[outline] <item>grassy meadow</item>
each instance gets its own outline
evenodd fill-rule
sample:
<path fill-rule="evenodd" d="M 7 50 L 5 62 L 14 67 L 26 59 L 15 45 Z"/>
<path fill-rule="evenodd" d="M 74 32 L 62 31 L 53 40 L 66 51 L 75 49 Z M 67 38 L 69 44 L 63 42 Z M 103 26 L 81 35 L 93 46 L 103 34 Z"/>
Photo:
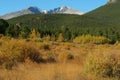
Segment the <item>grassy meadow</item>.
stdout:
<path fill-rule="evenodd" d="M 117 42 L 113 45 L 107 43 L 105 44 L 84 43 L 67 42 L 53 41 L 39 41 L 27 39 L 17 39 L 6 37 L 1 37 L 0 40 L 0 80 L 119 80 L 120 76 L 120 44 Z"/>
<path fill-rule="evenodd" d="M 120 21 L 120 1 L 116 0 L 116 3 L 107 4 L 100 7 L 96 9 L 81 16 L 80 15 L 64 14 L 28 14 L 17 17 L 7 20 L 0 19 L 0 80 L 120 80 Z"/>

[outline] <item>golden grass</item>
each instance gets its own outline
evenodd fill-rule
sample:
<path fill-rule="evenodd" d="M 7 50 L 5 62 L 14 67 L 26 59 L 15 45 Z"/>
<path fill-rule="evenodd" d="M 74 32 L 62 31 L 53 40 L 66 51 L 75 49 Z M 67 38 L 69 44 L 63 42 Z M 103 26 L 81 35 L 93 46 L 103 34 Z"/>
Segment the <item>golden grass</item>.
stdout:
<path fill-rule="evenodd" d="M 118 79 L 100 77 L 97 76 L 92 74 L 92 71 L 88 73 L 87 73 L 84 71 L 85 67 L 85 61 L 86 59 L 89 60 L 89 57 L 86 57 L 90 55 L 95 59 L 100 59 L 104 61 L 104 57 L 101 55 L 99 54 L 112 54 L 119 55 L 120 53 L 120 44 L 111 45 L 107 44 L 101 45 L 89 44 L 80 44 L 65 42 L 48 42 L 50 41 L 44 42 L 40 42 L 28 41 L 21 39 L 22 40 L 15 39 L 3 38 L 1 39 L 0 40 L 0 54 L 2 51 L 2 55 L 4 51 L 5 57 L 6 55 L 9 59 L 9 55 L 11 58 L 14 52 L 15 56 L 17 55 L 15 54 L 19 54 L 19 56 L 23 56 L 21 55 L 21 51 L 28 50 L 24 53 L 27 55 L 30 53 L 34 53 L 32 55 L 36 52 L 41 55 L 40 56 L 41 60 L 42 58 L 42 62 L 38 63 L 30 58 L 30 56 L 25 57 L 24 61 L 22 63 L 20 62 L 16 62 L 16 64 L 12 66 L 12 69 L 10 70 L 4 69 L 6 68 L 1 68 L 2 65 L 0 63 L 0 80 L 116 80 Z M 10 62 L 7 58 L 4 57 L 7 62 Z M 120 57 L 117 57 L 117 59 L 120 59 Z M 1 58 L 0 62 L 3 59 Z M 15 59 L 17 58 L 19 57 L 15 57 Z M 11 53 L 11 54 L 8 53 L 12 52 Z M 112 61 L 108 62 L 111 63 L 111 62 Z M 108 59 L 107 61 L 109 61 Z M 97 75 L 99 75 L 98 73 Z M 97 63 L 96 64 L 97 66 Z M 91 67 L 91 64 L 90 65 Z M 1 55 L 0 56 L 1 57 Z"/>
<path fill-rule="evenodd" d="M 79 80 L 75 78 L 81 78 L 80 73 L 81 75 L 81 70 L 80 65 L 76 64 L 58 64 L 60 63 L 52 64 L 36 64 L 34 63 L 30 64 L 32 63 L 28 64 L 27 63 L 25 64 L 20 64 L 15 68 L 11 71 L 5 70 L 1 70 L 0 75 L 1 79 L 3 78 L 3 80 Z"/>
<path fill-rule="evenodd" d="M 89 75 L 85 75 L 82 71 L 82 66 L 80 64 L 70 63 L 63 64 L 59 63 L 55 63 L 49 64 L 51 63 L 46 64 L 42 64 L 30 63 L 26 63 L 24 64 L 20 64 L 12 70 L 10 70 L 0 69 L 1 73 L 0 71 L 0 80 L 116 80 L 118 79 L 106 78 L 108 79 L 104 78 L 96 78 L 95 76 Z"/>

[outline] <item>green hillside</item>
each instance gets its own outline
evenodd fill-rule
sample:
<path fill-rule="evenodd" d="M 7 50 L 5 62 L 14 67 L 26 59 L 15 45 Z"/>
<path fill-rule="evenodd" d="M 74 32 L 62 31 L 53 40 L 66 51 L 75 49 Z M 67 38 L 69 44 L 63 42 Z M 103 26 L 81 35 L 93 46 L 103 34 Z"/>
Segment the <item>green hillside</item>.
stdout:
<path fill-rule="evenodd" d="M 120 17 L 120 13 L 119 9 L 120 7 L 120 3 L 119 1 L 116 3 L 107 4 L 93 11 L 81 16 L 77 15 L 59 14 L 40 14 L 36 15 L 34 14 L 26 15 L 15 18 L 8 20 L 9 24 L 12 26 L 18 24 L 22 27 L 35 28 L 40 32 L 42 36 L 47 35 L 53 35 L 53 34 L 58 37 L 59 33 L 63 33 L 63 36 L 67 37 L 67 41 L 68 40 L 72 38 L 76 38 L 74 37 L 81 35 L 89 34 L 97 36 L 104 36 L 114 41 L 116 40 L 120 40 L 120 22 L 119 24 Z"/>
<path fill-rule="evenodd" d="M 100 7 L 95 10 L 92 11 L 86 14 L 86 15 L 98 18 L 110 20 L 114 23 L 117 23 L 117 26 L 119 24 L 120 26 L 119 22 L 120 18 L 120 1 L 118 0 L 116 0 L 118 1 L 114 3 L 110 3 Z"/>
<path fill-rule="evenodd" d="M 63 26 L 70 27 L 76 27 L 74 26 L 80 27 L 84 27 L 99 26 L 104 26 L 109 25 L 112 23 L 109 21 L 105 21 L 103 22 L 102 20 L 94 18 L 95 17 L 83 16 L 76 15 L 62 14 L 38 14 L 40 15 L 33 14 L 29 14 L 31 15 L 26 15 L 15 18 L 8 20 L 8 22 L 13 24 L 20 23 L 24 25 L 34 27 L 38 27 L 42 26 L 43 28 L 43 26 L 50 27 L 59 27 Z"/>

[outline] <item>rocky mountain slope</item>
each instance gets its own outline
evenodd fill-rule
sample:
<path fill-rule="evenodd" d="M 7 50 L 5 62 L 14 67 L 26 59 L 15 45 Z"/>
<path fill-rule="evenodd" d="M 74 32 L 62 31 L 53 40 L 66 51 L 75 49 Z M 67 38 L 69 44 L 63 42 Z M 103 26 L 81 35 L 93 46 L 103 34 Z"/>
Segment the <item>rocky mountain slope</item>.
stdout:
<path fill-rule="evenodd" d="M 85 13 L 79 11 L 66 6 L 62 6 L 64 7 L 59 7 L 52 10 L 46 11 L 48 10 L 43 10 L 36 7 L 30 7 L 19 11 L 6 14 L 2 16 L 0 16 L 0 18 L 8 20 L 6 19 L 9 19 L 23 15 L 28 14 L 74 14 L 81 15 Z"/>
<path fill-rule="evenodd" d="M 80 15 L 84 14 L 84 13 L 74 9 L 66 6 L 61 6 L 63 7 L 59 7 L 52 10 L 48 11 L 48 13 L 53 14 L 57 13 L 60 14 L 58 13 L 65 14 L 76 14 Z"/>

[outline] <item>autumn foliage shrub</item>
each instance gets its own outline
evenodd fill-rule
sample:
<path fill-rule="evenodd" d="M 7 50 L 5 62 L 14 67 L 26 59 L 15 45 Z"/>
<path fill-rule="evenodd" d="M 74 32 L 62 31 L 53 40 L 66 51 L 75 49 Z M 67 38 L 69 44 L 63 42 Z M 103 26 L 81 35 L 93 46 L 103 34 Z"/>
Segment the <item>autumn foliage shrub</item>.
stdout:
<path fill-rule="evenodd" d="M 103 51 L 98 51 L 98 53 L 94 53 L 94 52 L 89 54 L 87 58 L 86 57 L 85 66 L 85 72 L 88 73 L 89 73 L 96 76 L 108 78 L 108 77 L 111 78 L 118 78 L 116 79 L 120 78 L 120 54 L 118 53 L 113 52 L 115 51 L 111 52 L 107 51 L 103 52 L 105 51 L 101 52 Z"/>
<path fill-rule="evenodd" d="M 6 64 L 7 66 L 9 65 L 7 64 L 12 65 L 8 63 L 10 62 L 13 64 L 14 63 L 21 62 L 25 62 L 25 61 L 28 57 L 31 61 L 36 62 L 40 62 L 41 58 L 41 55 L 38 49 L 37 48 L 35 43 L 31 42 L 27 42 L 23 40 L 8 40 L 10 41 L 3 42 L 1 47 L 0 48 L 0 65 L 2 65 Z"/>
<path fill-rule="evenodd" d="M 97 36 L 85 35 L 81 35 L 83 36 L 79 36 L 74 39 L 73 42 L 78 43 L 84 43 L 82 44 L 87 43 L 101 44 L 109 43 L 110 41 L 110 40 L 102 36 Z"/>

